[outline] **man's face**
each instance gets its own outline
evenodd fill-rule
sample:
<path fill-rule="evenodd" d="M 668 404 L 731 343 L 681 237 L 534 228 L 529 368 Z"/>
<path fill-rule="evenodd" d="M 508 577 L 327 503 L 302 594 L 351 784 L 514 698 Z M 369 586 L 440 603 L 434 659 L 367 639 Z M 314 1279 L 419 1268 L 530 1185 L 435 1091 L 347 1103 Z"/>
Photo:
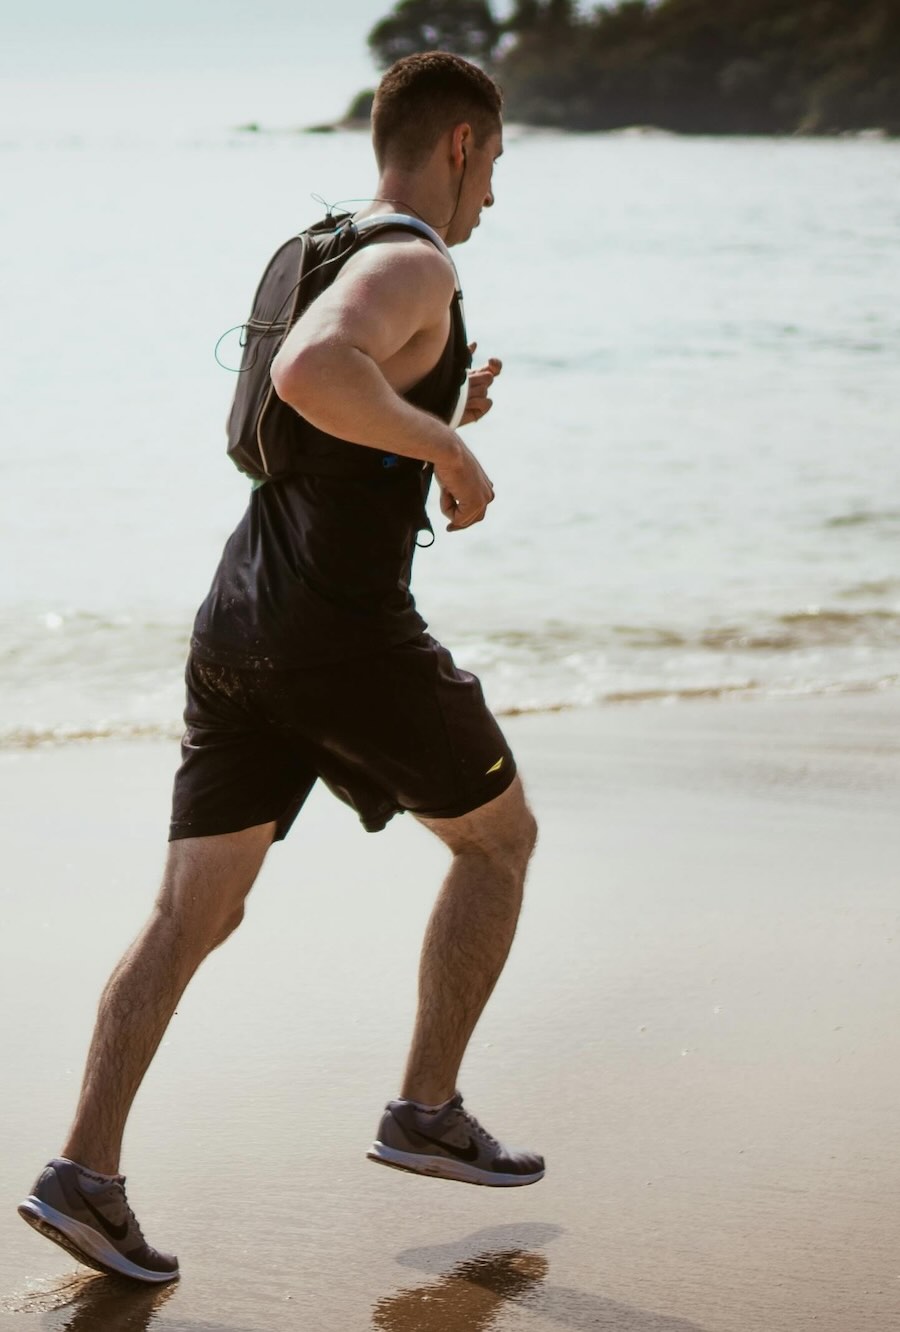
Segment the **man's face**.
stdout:
<path fill-rule="evenodd" d="M 448 243 L 457 244 L 466 241 L 479 223 L 482 208 L 493 206 L 493 172 L 495 163 L 502 153 L 502 129 L 498 128 L 478 145 L 473 138 L 469 139 L 466 149 L 465 175 L 463 180 L 458 210 L 453 224 L 448 230 Z"/>

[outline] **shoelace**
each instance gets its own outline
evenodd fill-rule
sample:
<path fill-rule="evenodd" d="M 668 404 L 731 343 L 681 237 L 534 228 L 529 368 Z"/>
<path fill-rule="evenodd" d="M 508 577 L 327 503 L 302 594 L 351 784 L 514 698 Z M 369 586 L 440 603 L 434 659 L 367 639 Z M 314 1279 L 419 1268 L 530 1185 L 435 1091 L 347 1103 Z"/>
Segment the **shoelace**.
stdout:
<path fill-rule="evenodd" d="M 128 1201 L 123 1181 L 116 1181 L 111 1187 L 117 1191 L 121 1205 L 130 1222 L 142 1243 L 147 1243 L 140 1226 L 132 1209 Z"/>
<path fill-rule="evenodd" d="M 460 1107 L 459 1112 L 468 1124 L 471 1130 L 479 1136 L 490 1145 L 499 1149 L 501 1145 L 496 1138 L 487 1131 L 472 1114 Z"/>

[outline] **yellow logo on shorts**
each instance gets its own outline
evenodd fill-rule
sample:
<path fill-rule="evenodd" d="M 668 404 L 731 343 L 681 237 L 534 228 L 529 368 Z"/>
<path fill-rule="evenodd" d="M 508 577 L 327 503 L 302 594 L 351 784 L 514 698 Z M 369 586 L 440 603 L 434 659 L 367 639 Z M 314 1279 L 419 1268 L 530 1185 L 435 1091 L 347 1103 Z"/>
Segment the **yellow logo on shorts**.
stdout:
<path fill-rule="evenodd" d="M 502 755 L 499 760 L 491 767 L 487 770 L 486 775 L 489 775 L 499 771 L 502 767 L 504 762 L 504 758 Z"/>

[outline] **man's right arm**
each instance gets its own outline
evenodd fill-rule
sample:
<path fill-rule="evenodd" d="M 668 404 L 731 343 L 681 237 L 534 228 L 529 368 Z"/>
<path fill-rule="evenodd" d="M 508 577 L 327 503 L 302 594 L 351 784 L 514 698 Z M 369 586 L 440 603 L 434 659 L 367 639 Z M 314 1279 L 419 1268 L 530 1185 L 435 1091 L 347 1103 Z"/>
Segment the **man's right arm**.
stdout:
<path fill-rule="evenodd" d="M 444 259 L 426 243 L 369 246 L 349 261 L 336 280 L 298 320 L 272 364 L 272 382 L 279 397 L 319 429 L 353 443 L 432 463 L 442 491 L 441 509 L 450 520 L 449 530 L 458 530 L 480 520 L 493 497 L 492 487 L 480 464 L 456 433 L 438 418 L 409 404 L 390 382 L 415 355 L 416 340 L 427 339 L 446 318 L 453 289 L 452 272 Z"/>

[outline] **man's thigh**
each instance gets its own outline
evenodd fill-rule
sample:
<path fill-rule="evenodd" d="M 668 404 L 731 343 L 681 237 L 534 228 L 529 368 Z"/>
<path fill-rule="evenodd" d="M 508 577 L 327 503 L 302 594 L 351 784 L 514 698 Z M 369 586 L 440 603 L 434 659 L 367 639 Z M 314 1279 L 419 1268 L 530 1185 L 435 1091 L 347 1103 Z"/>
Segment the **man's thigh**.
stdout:
<path fill-rule="evenodd" d="M 503 732 L 488 708 L 478 678 L 456 666 L 448 650 L 425 634 L 373 657 L 334 668 L 317 707 L 309 736 L 313 743 L 318 773 L 339 796 L 355 806 L 366 824 L 365 806 L 374 791 L 387 814 L 403 811 L 434 818 L 458 818 L 494 800 L 511 786 L 516 776 L 516 763 Z"/>
<path fill-rule="evenodd" d="M 173 800 L 171 839 L 225 833 L 274 820 L 277 839 L 285 835 L 318 777 L 357 813 L 368 831 L 379 831 L 395 813 L 406 811 L 437 819 L 457 819 L 491 802 L 508 789 L 516 777 L 515 759 L 474 675 L 457 668 L 449 652 L 425 633 L 407 642 L 364 657 L 312 669 L 255 671 L 188 662 L 187 726 Z"/>
<path fill-rule="evenodd" d="M 169 842 L 220 837 L 274 822 L 276 840 L 284 837 L 318 777 L 305 746 L 275 728 L 267 721 L 265 676 L 273 682 L 277 673 L 240 670 L 191 658 L 186 669 L 187 698 L 181 763 L 174 780 Z"/>

